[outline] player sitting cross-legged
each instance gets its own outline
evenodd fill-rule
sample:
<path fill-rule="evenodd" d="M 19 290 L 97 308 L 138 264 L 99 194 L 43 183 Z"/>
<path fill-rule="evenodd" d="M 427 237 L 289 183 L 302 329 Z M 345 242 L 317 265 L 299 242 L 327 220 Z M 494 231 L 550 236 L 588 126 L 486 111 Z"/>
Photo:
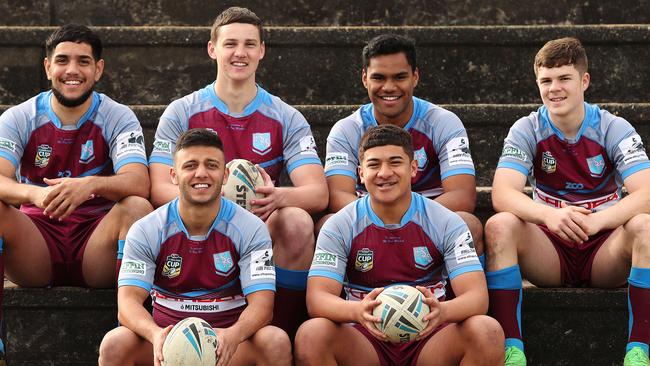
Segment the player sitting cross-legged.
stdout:
<path fill-rule="evenodd" d="M 320 232 L 308 280 L 307 299 L 309 313 L 313 318 L 299 328 L 295 342 L 295 356 L 298 365 L 503 365 L 503 333 L 496 320 L 484 315 L 489 305 L 484 275 L 472 243 L 472 236 L 461 218 L 438 203 L 411 191 L 411 179 L 418 173 L 410 134 L 398 126 L 382 125 L 368 129 L 361 139 L 359 150 L 359 176 L 368 191 L 367 195 L 342 209 L 327 221 Z M 373 308 L 380 303 L 376 298 L 384 287 L 399 283 L 418 285 L 431 311 L 425 318 L 429 323 L 414 342 L 400 344 L 389 343 L 373 324 L 381 319 L 372 315 Z M 453 300 L 444 301 L 446 280 L 450 280 L 456 296 Z M 339 297 L 343 288 L 348 299 Z"/>

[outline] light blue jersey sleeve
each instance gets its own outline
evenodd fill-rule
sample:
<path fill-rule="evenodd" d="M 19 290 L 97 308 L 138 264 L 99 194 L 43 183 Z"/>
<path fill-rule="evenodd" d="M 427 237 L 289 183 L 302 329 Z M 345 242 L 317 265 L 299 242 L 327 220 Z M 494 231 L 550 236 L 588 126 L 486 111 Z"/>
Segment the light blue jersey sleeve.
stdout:
<path fill-rule="evenodd" d="M 606 130 L 605 135 L 605 148 L 611 160 L 615 165 L 616 169 L 623 180 L 635 173 L 642 170 L 650 168 L 650 163 L 647 156 L 641 136 L 637 133 L 632 125 L 624 119 L 613 115 L 603 110 L 601 117 L 604 121 L 601 125 L 605 126 Z"/>
<path fill-rule="evenodd" d="M 159 226 L 152 221 L 157 214 L 155 212 L 133 224 L 129 230 L 126 237 L 124 249 L 124 253 L 118 279 L 118 287 L 125 286 L 135 286 L 151 291 L 153 285 L 156 268 L 156 261 L 160 248 L 161 242 Z"/>
<path fill-rule="evenodd" d="M 423 118 L 426 120 L 436 121 L 432 133 L 432 142 L 436 151 L 437 150 L 440 169 L 440 176 L 442 180 L 451 176 L 461 174 L 475 175 L 475 170 L 470 150 L 469 139 L 466 131 L 460 119 L 453 113 L 443 108 L 435 107 L 429 110 Z"/>
<path fill-rule="evenodd" d="M 33 98 L 28 101 L 16 106 L 10 108 L 0 115 L 0 156 L 13 164 L 14 168 L 18 169 L 32 129 L 29 127 L 32 125 L 33 113 L 29 112 L 36 109 L 34 99 Z"/>
<path fill-rule="evenodd" d="M 144 136 L 141 126 L 137 118 L 131 109 L 124 105 L 115 102 L 106 96 L 102 95 L 102 101 L 97 114 L 97 121 L 103 125 L 104 134 L 109 145 L 110 154 L 114 168 L 114 172 L 118 172 L 124 165 L 132 163 L 139 163 L 147 166 Z"/>
<path fill-rule="evenodd" d="M 325 166 L 325 173 L 326 177 L 337 175 L 341 175 L 351 177 L 356 183 L 357 179 L 357 172 L 359 164 L 358 153 L 359 143 L 363 132 L 361 128 L 362 124 L 359 119 L 362 117 L 358 111 L 351 115 L 337 122 L 331 130 L 327 139 Z"/>
<path fill-rule="evenodd" d="M 287 171 L 289 174 L 299 167 L 310 164 L 322 165 L 317 153 L 315 141 L 310 127 L 304 116 L 300 112 L 294 108 L 274 97 L 273 100 L 275 107 L 281 111 L 283 127 L 283 158 L 285 162 Z"/>
<path fill-rule="evenodd" d="M 349 215 L 349 208 L 356 205 L 352 204 L 330 217 L 323 226 L 318 236 L 316 244 L 316 248 L 309 272 L 309 277 L 326 277 L 337 281 L 343 284 L 353 233 L 353 218 Z"/>
<path fill-rule="evenodd" d="M 159 163 L 171 166 L 173 165 L 173 155 L 178 137 L 187 129 L 189 116 L 186 97 L 174 101 L 166 108 L 160 119 L 157 127 L 152 151 L 149 162 L 152 163 Z"/>
<path fill-rule="evenodd" d="M 516 170 L 527 177 L 532 168 L 537 145 L 535 136 L 534 123 L 535 118 L 532 113 L 530 116 L 519 119 L 510 129 L 504 143 L 501 155 L 497 168 L 507 168 Z"/>

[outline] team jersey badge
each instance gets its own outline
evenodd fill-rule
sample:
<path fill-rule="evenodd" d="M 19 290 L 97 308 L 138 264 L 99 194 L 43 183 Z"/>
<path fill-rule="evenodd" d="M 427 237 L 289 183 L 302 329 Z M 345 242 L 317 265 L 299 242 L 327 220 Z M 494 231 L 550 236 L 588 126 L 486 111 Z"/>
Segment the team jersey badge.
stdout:
<path fill-rule="evenodd" d="M 415 159 L 418 163 L 418 170 L 423 170 L 426 166 L 428 161 L 424 147 L 421 147 L 421 148 L 415 151 L 414 152 L 414 157 Z"/>
<path fill-rule="evenodd" d="M 222 276 L 226 276 L 231 273 L 234 268 L 234 262 L 231 255 L 230 251 L 227 251 L 214 254 L 213 257 L 215 269 L 217 274 Z"/>
<path fill-rule="evenodd" d="M 366 272 L 370 271 L 373 267 L 373 261 L 374 255 L 373 251 L 367 248 L 363 248 L 357 252 L 355 263 L 355 268 L 357 271 Z"/>
<path fill-rule="evenodd" d="M 255 133 L 252 135 L 253 143 L 253 151 L 258 154 L 263 155 L 267 154 L 271 149 L 271 137 L 269 132 L 264 133 Z"/>
<path fill-rule="evenodd" d="M 86 143 L 81 146 L 81 153 L 79 161 L 79 163 L 83 164 L 87 164 L 91 162 L 95 158 L 94 151 L 93 140 L 87 140 Z"/>
<path fill-rule="evenodd" d="M 42 144 L 37 147 L 37 151 L 35 159 L 35 166 L 39 168 L 43 168 L 47 166 L 52 153 L 52 147 L 46 144 Z"/>
<path fill-rule="evenodd" d="M 557 164 L 556 160 L 553 156 L 550 151 L 545 151 L 542 155 L 542 163 L 541 167 L 543 171 L 550 174 L 555 172 L 557 168 Z"/>
<path fill-rule="evenodd" d="M 166 277 L 171 279 L 176 277 L 180 275 L 182 267 L 182 257 L 175 253 L 168 256 L 167 257 L 162 271 L 162 275 Z"/>
<path fill-rule="evenodd" d="M 601 153 L 599 155 L 591 157 L 586 159 L 589 168 L 590 174 L 592 177 L 599 178 L 603 176 L 604 169 L 605 165 L 605 161 Z"/>
<path fill-rule="evenodd" d="M 428 269 L 433 263 L 433 259 L 427 247 L 423 246 L 413 247 L 413 252 L 415 263 L 416 268 L 421 269 Z"/>

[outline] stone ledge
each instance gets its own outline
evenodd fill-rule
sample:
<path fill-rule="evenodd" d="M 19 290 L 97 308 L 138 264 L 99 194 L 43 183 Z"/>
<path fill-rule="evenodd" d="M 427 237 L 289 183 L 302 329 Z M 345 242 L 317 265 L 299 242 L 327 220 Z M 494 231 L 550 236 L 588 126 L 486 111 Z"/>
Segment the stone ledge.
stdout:
<path fill-rule="evenodd" d="M 67 365 L 84 365 L 96 363 L 98 346 L 106 332 L 116 326 L 116 290 L 91 290 L 64 287 L 64 288 L 41 289 L 5 288 L 4 307 L 7 332 L 8 359 L 12 366 L 28 365 L 32 366 L 59 365 L 63 362 Z M 537 288 L 528 286 L 524 289 L 523 302 L 523 331 L 529 364 L 546 365 L 621 364 L 627 335 L 627 302 L 625 289 L 603 290 L 599 289 Z"/>

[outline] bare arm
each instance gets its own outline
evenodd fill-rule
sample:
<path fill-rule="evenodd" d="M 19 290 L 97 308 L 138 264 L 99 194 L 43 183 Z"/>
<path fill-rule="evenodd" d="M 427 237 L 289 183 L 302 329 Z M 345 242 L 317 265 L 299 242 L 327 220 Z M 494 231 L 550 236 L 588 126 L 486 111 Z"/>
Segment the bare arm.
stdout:
<path fill-rule="evenodd" d="M 333 213 L 337 212 L 351 202 L 357 199 L 356 188 L 356 182 L 351 177 L 343 175 L 333 175 L 326 178 L 329 191 L 329 211 Z"/>
<path fill-rule="evenodd" d="M 323 211 L 327 206 L 329 197 L 327 185 L 322 166 L 315 164 L 306 164 L 295 169 L 289 174 L 294 187 L 274 187 L 270 178 L 264 170 L 258 167 L 265 181 L 265 186 L 256 188 L 256 192 L 262 193 L 267 197 L 252 200 L 251 205 L 260 206 L 253 209 L 253 213 L 265 220 L 275 209 L 286 207 L 296 207 L 301 208 L 311 214 Z"/>
<path fill-rule="evenodd" d="M 148 341 L 153 344 L 155 338 L 162 329 L 154 321 L 151 315 L 143 306 L 144 301 L 146 300 L 149 293 L 143 288 L 135 286 L 120 286 L 118 290 L 118 319 L 120 323 Z"/>
<path fill-rule="evenodd" d="M 474 176 L 467 174 L 460 174 L 447 177 L 442 182 L 443 194 L 435 198 L 436 201 L 452 211 L 464 211 L 470 213 L 474 211 L 476 203 L 476 184 Z"/>
<path fill-rule="evenodd" d="M 15 168 L 9 161 L 3 158 L 0 158 L 0 201 L 10 205 L 18 205 L 26 203 L 33 203 L 38 205 L 39 196 L 45 196 L 48 189 L 34 185 L 18 183 L 15 179 Z M 40 206 L 38 207 L 45 208 Z"/>
<path fill-rule="evenodd" d="M 151 163 L 149 167 L 149 173 L 151 177 L 151 202 L 154 207 L 159 207 L 179 196 L 179 190 L 178 186 L 173 184 L 171 180 L 170 171 L 171 167 L 167 165 L 159 163 Z"/>
<path fill-rule="evenodd" d="M 274 292 L 267 290 L 262 290 L 250 294 L 246 296 L 247 304 L 245 310 L 241 313 L 237 322 L 228 328 L 222 329 L 217 329 L 219 340 L 217 352 L 219 359 L 217 365 L 227 365 L 232 356 L 235 352 L 239 344 L 251 337 L 257 331 L 271 322 L 273 316 L 274 296 Z"/>

